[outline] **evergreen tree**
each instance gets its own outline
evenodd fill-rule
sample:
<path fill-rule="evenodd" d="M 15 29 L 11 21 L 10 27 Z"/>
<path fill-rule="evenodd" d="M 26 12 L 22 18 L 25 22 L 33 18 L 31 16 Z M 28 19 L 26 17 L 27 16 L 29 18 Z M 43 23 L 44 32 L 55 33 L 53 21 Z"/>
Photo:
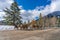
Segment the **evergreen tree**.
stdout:
<path fill-rule="evenodd" d="M 6 14 L 5 18 L 6 20 L 5 21 L 9 24 L 11 24 L 15 26 L 15 28 L 18 28 L 17 25 L 22 23 L 21 22 L 20 10 L 16 2 L 15 2 L 11 4 L 13 5 L 9 6 L 11 7 L 9 8 L 4 9 L 4 11 Z"/>

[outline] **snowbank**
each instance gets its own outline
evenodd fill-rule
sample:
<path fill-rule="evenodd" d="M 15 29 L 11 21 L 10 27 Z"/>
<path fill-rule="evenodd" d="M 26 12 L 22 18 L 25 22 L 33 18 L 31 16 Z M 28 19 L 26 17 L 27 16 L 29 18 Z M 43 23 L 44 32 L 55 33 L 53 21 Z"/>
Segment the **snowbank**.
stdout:
<path fill-rule="evenodd" d="M 0 30 L 14 30 L 14 26 L 8 25 L 0 25 Z"/>

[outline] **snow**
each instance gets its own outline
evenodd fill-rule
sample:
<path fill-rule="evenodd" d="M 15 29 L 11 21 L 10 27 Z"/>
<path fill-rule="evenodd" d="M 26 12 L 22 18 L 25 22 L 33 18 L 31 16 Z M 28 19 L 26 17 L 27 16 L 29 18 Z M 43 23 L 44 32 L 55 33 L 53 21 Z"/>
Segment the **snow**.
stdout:
<path fill-rule="evenodd" d="M 0 25 L 0 30 L 14 30 L 14 26 L 8 25 Z"/>

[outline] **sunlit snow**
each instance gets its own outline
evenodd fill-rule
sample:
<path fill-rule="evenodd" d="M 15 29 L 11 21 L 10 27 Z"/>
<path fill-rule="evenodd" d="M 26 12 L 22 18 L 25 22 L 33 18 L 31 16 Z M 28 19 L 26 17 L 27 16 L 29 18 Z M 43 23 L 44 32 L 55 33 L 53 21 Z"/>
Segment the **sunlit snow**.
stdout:
<path fill-rule="evenodd" d="M 0 30 L 14 30 L 14 26 L 6 25 L 0 25 Z"/>

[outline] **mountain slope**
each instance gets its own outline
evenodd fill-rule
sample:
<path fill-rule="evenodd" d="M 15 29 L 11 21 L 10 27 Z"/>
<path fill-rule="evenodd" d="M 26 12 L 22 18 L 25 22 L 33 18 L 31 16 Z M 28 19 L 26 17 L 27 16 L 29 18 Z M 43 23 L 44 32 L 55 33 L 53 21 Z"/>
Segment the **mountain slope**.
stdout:
<path fill-rule="evenodd" d="M 50 13 L 46 16 L 48 17 L 52 17 L 55 16 L 56 17 L 60 16 L 60 11 L 56 11 L 52 13 Z"/>

